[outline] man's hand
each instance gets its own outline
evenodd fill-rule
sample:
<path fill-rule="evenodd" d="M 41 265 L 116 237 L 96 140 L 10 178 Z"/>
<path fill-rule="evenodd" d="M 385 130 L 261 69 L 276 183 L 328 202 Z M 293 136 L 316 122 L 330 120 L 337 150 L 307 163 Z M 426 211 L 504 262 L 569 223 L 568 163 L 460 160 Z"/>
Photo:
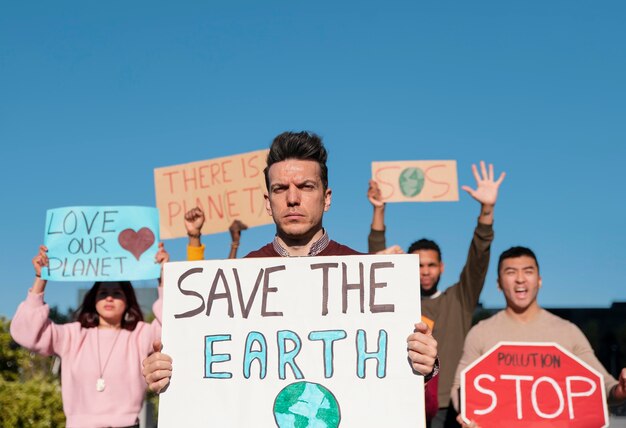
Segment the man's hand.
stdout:
<path fill-rule="evenodd" d="M 506 175 L 503 171 L 497 181 L 494 181 L 494 169 L 492 164 L 489 163 L 488 172 L 484 161 L 480 161 L 481 174 L 479 174 L 478 169 L 475 164 L 472 164 L 472 171 L 476 180 L 477 186 L 475 190 L 468 186 L 462 186 L 462 189 L 483 205 L 494 206 L 496 202 L 498 193 L 498 189 Z"/>
<path fill-rule="evenodd" d="M 381 192 L 377 182 L 373 180 L 369 180 L 369 185 L 368 189 L 367 196 L 371 204 L 375 207 L 382 207 L 386 204 L 382 200 Z"/>
<path fill-rule="evenodd" d="M 198 207 L 196 207 L 186 212 L 184 217 L 185 221 L 185 226 L 187 230 L 187 234 L 191 236 L 199 236 L 200 233 L 205 220 L 205 216 L 203 211 Z"/>
<path fill-rule="evenodd" d="M 408 336 L 407 341 L 408 358 L 414 371 L 426 376 L 433 372 L 437 355 L 437 342 L 432 335 L 431 329 L 423 322 L 415 323 L 415 332 Z"/>
<path fill-rule="evenodd" d="M 159 393 L 165 391 L 170 381 L 172 374 L 172 358 L 168 355 L 160 352 L 163 347 L 160 340 L 156 340 L 153 344 L 153 353 L 142 361 L 143 368 L 142 373 L 150 390 L 158 394 Z"/>

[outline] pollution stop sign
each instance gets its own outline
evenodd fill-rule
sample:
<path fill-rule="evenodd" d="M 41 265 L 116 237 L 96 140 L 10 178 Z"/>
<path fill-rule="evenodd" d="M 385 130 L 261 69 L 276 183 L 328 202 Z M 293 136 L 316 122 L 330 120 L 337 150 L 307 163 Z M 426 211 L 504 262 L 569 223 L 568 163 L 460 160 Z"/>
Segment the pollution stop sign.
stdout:
<path fill-rule="evenodd" d="M 608 415 L 604 385 L 602 376 L 590 366 L 556 343 L 500 342 L 461 372 L 461 415 L 466 422 L 473 420 L 483 427 L 498 426 L 517 427 L 540 426 L 544 424 L 552 426 L 585 427 L 608 427 Z"/>

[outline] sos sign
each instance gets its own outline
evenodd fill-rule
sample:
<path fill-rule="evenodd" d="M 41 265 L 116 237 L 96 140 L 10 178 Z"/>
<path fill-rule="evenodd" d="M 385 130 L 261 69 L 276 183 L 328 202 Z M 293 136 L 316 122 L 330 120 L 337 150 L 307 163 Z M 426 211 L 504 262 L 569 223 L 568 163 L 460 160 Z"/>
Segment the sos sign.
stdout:
<path fill-rule="evenodd" d="M 466 423 L 473 419 L 481 426 L 525 427 L 545 424 L 573 427 L 608 427 L 608 420 L 605 391 L 602 376 L 584 362 L 556 343 L 539 343 L 501 342 L 466 368 L 461 374 L 461 414 Z"/>

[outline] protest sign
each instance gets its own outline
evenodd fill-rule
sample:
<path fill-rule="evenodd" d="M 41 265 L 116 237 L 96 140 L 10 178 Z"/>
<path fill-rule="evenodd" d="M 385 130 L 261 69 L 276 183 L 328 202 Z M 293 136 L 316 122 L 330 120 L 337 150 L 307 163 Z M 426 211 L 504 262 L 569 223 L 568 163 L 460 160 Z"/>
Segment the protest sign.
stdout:
<path fill-rule="evenodd" d="M 202 229 L 203 235 L 227 231 L 233 220 L 238 219 L 250 227 L 273 223 L 272 219 L 265 210 L 264 199 L 265 184 L 263 171 L 266 165 L 267 149 L 237 155 L 154 169 L 156 204 L 161 216 L 160 230 L 163 239 L 186 237 L 186 230 L 184 224 L 184 213 L 197 206 L 204 211 L 206 220 Z"/>
<path fill-rule="evenodd" d="M 372 179 L 378 182 L 381 193 L 383 202 L 423 202 L 446 201 L 458 201 L 458 184 L 456 160 L 442 160 L 440 161 L 406 161 L 372 162 Z"/>
<path fill-rule="evenodd" d="M 158 215 L 157 208 L 129 206 L 78 206 L 52 209 L 47 211 L 44 244 L 48 249 L 49 267 L 42 269 L 42 278 L 57 281 L 104 281 L 152 279 L 160 277 L 160 265 L 154 262 L 159 243 Z"/>
<path fill-rule="evenodd" d="M 586 363 L 556 343 L 534 343 L 500 342 L 461 372 L 461 414 L 465 421 L 475 420 L 480 426 L 528 427 L 533 426 L 604 427 L 609 425 L 604 385 L 602 376 Z"/>
<path fill-rule="evenodd" d="M 174 369 L 170 384 L 160 396 L 159 427 L 283 427 L 303 426 L 318 427 L 403 426 L 424 427 L 424 377 L 413 373 L 407 357 L 407 338 L 420 318 L 419 258 L 415 255 L 273 258 L 167 263 L 164 269 L 163 341 L 166 353 L 172 356 Z"/>

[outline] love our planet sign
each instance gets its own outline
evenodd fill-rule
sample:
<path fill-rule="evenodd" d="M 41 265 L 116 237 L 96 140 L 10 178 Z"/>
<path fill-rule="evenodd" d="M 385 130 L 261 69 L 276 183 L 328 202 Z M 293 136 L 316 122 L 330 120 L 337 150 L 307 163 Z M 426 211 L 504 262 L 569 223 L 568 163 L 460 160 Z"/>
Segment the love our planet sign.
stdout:
<path fill-rule="evenodd" d="M 104 281 L 153 279 L 160 277 L 160 265 L 154 262 L 159 240 L 159 220 L 157 208 L 130 206 L 78 206 L 51 209 L 47 211 L 44 242 L 48 249 L 49 265 L 42 270 L 42 278 L 57 281 Z"/>

